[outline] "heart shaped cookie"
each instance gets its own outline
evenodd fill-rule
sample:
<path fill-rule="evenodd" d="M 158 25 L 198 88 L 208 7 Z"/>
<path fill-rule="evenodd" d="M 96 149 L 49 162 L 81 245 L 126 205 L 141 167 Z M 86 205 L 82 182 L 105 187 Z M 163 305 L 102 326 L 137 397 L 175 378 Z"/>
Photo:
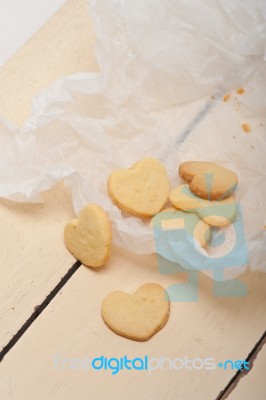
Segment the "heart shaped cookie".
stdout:
<path fill-rule="evenodd" d="M 166 231 L 175 231 L 181 233 L 178 235 L 173 235 L 173 241 L 175 237 L 179 240 L 189 240 L 190 238 L 194 239 L 199 243 L 201 247 L 206 248 L 211 241 L 212 235 L 210 226 L 205 222 L 198 217 L 195 213 L 189 213 L 185 211 L 179 210 L 175 208 L 169 208 L 162 211 L 154 216 L 151 221 L 151 225 L 155 228 L 159 228 L 159 236 L 157 235 L 157 240 L 160 235 L 164 235 Z"/>
<path fill-rule="evenodd" d="M 179 174 L 189 185 L 191 191 L 198 196 L 204 199 L 213 200 L 221 200 L 231 195 L 237 185 L 238 181 L 237 174 L 232 171 L 214 163 L 209 162 L 191 161 L 180 164 L 179 169 Z"/>
<path fill-rule="evenodd" d="M 97 267 L 104 265 L 107 261 L 110 255 L 111 239 L 111 226 L 105 211 L 99 206 L 95 204 L 89 204 L 82 209 L 78 219 L 73 219 L 65 225 L 64 236 L 66 246 L 71 253 L 86 266 Z"/>
<path fill-rule="evenodd" d="M 168 197 L 169 191 L 169 183 L 165 168 L 159 160 L 152 158 L 146 158 L 134 164 L 132 168 L 114 171 L 110 176 L 108 180 L 108 192 L 114 203 L 122 210 L 132 215 L 139 217 L 151 217 L 161 210 Z"/>
<path fill-rule="evenodd" d="M 173 206 L 179 209 L 189 212 L 195 213 L 204 221 L 210 226 L 221 227 L 226 226 L 232 223 L 235 219 L 237 211 L 237 205 L 233 197 L 231 196 L 219 201 L 211 201 L 200 198 L 194 195 L 191 191 L 188 185 L 184 184 L 177 187 L 170 192 L 169 199 Z"/>
<path fill-rule="evenodd" d="M 138 341 L 144 341 L 150 339 L 153 335 L 164 327 L 168 319 L 170 310 L 170 305 L 168 295 L 163 287 L 154 283 L 149 283 L 142 285 L 133 295 L 120 291 L 110 292 L 103 301 L 101 310 L 103 319 L 107 326 L 116 333 L 121 336 Z"/>

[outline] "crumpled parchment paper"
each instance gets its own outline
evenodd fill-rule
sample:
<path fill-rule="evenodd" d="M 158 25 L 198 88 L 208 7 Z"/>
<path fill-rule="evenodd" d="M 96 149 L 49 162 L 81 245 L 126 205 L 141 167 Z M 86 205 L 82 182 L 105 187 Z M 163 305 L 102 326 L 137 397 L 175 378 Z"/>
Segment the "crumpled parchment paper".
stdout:
<path fill-rule="evenodd" d="M 249 268 L 266 270 L 265 198 L 266 194 L 265 128 L 266 124 L 266 2 L 262 0 L 208 0 L 201 2 L 194 0 L 91 0 L 89 4 L 89 12 L 93 19 L 97 38 L 95 53 L 99 66 L 99 73 L 80 73 L 59 80 L 33 100 L 32 115 L 22 129 L 0 118 L 0 196 L 17 201 L 41 201 L 40 192 L 49 188 L 62 179 L 72 192 L 73 204 L 77 214 L 87 202 L 96 202 L 106 210 L 112 221 L 114 243 L 137 253 L 161 252 L 155 244 L 153 231 L 148 222 L 122 213 L 111 201 L 107 194 L 106 182 L 113 169 L 128 167 L 145 156 L 157 157 L 165 164 L 172 188 L 181 183 L 177 170 L 179 163 L 188 160 L 201 160 L 214 161 L 237 172 L 239 176 L 239 184 L 236 196 L 241 208 L 241 217 L 244 227 L 243 244 L 247 250 Z M 245 265 L 233 265 L 226 276 L 230 278 L 242 271 Z M 186 268 L 198 268 L 188 254 L 181 263 Z M 181 249 L 177 243 L 173 251 L 170 246 L 165 257 L 171 260 Z M 205 254 L 205 265 L 212 266 L 211 254 Z M 227 239 L 230 246 L 232 239 L 229 234 Z"/>

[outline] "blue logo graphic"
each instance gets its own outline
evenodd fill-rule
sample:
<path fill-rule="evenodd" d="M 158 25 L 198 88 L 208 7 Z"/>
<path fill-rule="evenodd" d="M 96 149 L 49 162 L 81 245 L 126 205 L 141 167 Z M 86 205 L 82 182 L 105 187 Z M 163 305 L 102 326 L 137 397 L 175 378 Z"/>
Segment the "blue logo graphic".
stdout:
<path fill-rule="evenodd" d="M 242 211 L 239 204 L 233 203 L 219 204 L 219 200 L 212 203 L 210 200 L 210 205 L 204 208 L 204 212 L 201 211 L 201 218 L 213 216 L 218 218 L 228 218 L 228 215 L 232 215 L 233 208 L 237 208 L 236 217 L 234 221 L 227 221 L 227 226 L 216 228 L 211 228 L 211 233 L 207 229 L 204 235 L 207 243 L 209 238 L 210 233 L 212 237 L 207 251 L 201 247 L 198 240 L 199 224 L 203 222 L 194 212 L 196 211 L 193 207 L 186 212 L 179 210 L 174 210 L 162 212 L 156 215 L 152 220 L 159 272 L 163 274 L 175 274 L 179 272 L 187 272 L 188 276 L 188 283 L 177 283 L 167 288 L 167 292 L 171 301 L 188 302 L 193 302 L 198 300 L 198 271 L 210 271 L 214 279 L 213 288 L 215 296 L 220 297 L 244 297 L 247 293 L 246 285 L 237 280 L 226 280 L 225 273 L 236 271 L 236 276 L 239 269 L 247 266 L 248 262 L 243 220 Z M 193 199 L 196 197 L 185 187 L 186 195 L 190 194 Z M 208 174 L 206 178 L 211 182 L 212 177 Z"/>
<path fill-rule="evenodd" d="M 240 371 L 244 369 L 247 370 L 249 370 L 249 362 L 245 360 L 238 360 L 234 361 L 230 359 L 229 359 L 224 362 L 225 363 L 220 362 L 217 364 L 219 368 L 226 370 L 229 368 L 232 370 L 234 370 L 235 369 Z"/>
<path fill-rule="evenodd" d="M 113 357 L 109 358 L 102 355 L 98 357 L 91 358 L 87 357 L 83 358 L 76 358 L 62 357 L 59 353 L 54 355 L 54 369 L 64 369 L 77 370 L 81 369 L 85 371 L 91 370 L 98 371 L 110 371 L 112 375 L 116 375 L 122 371 L 146 371 L 150 374 L 157 370 L 174 370 L 178 371 L 183 369 L 192 370 L 214 370 L 218 367 L 223 370 L 232 369 L 243 370 L 241 369 L 249 370 L 249 362 L 245 360 L 238 360 L 234 361 L 230 359 L 223 362 L 216 363 L 215 358 L 211 357 L 202 358 L 198 357 L 191 358 L 187 356 L 172 358 L 162 356 L 158 357 L 149 357 L 149 356 L 130 358 L 126 355 L 122 357 Z"/>

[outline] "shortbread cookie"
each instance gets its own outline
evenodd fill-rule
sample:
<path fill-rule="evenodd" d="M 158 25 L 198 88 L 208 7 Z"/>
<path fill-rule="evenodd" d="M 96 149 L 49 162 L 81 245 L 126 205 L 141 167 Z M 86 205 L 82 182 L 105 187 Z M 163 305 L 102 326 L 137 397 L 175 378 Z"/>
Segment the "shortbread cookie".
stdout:
<path fill-rule="evenodd" d="M 191 191 L 198 196 L 204 199 L 211 200 L 221 200 L 231 195 L 237 185 L 238 181 L 237 174 L 232 171 L 214 163 L 197 161 L 191 161 L 180 164 L 179 169 L 179 174 L 189 185 Z"/>
<path fill-rule="evenodd" d="M 99 267 L 105 264 L 109 258 L 111 245 L 111 226 L 108 218 L 104 210 L 99 206 L 95 204 L 89 204 L 82 209 L 78 219 L 73 219 L 65 225 L 64 236 L 66 246 L 71 253 L 86 266 L 95 267 Z"/>
<path fill-rule="evenodd" d="M 188 239 L 193 238 L 199 243 L 201 247 L 206 248 L 211 241 L 212 235 L 210 226 L 205 222 L 198 217 L 195 213 L 191 213 L 173 208 L 169 208 L 162 211 L 154 216 L 151 221 L 151 224 L 154 228 L 159 227 L 162 231 L 171 230 L 183 230 L 188 235 Z"/>
<path fill-rule="evenodd" d="M 152 283 L 148 283 L 141 286 L 134 294 L 130 294 L 120 291 L 114 291 L 107 295 L 103 301 L 101 310 L 103 319 L 107 326 L 116 333 L 121 336 L 138 341 L 145 341 L 151 338 L 156 333 L 164 327 L 168 319 L 170 310 L 170 303 L 167 293 L 163 287 L 158 284 Z"/>
<path fill-rule="evenodd" d="M 236 216 L 237 210 L 237 205 L 233 197 L 231 196 L 219 201 L 211 201 L 199 198 L 193 194 L 187 184 L 184 184 L 179 186 L 170 192 L 169 199 L 173 206 L 179 209 L 186 211 L 195 213 L 204 221 L 209 225 L 212 226 L 220 227 L 228 225 L 234 221 Z"/>
<path fill-rule="evenodd" d="M 108 192 L 114 203 L 122 210 L 132 215 L 139 217 L 151 217 L 161 210 L 168 197 L 169 191 L 169 183 L 165 168 L 159 160 L 152 158 L 146 158 L 134 164 L 132 168 L 126 169 L 121 169 L 113 172 L 110 176 L 108 182 Z"/>

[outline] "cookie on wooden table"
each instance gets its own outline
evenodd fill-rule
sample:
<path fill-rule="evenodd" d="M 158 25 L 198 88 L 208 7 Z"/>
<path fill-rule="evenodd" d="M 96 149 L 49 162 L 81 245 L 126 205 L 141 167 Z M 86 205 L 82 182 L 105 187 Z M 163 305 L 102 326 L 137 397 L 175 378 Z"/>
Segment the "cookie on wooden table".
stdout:
<path fill-rule="evenodd" d="M 64 238 L 66 246 L 71 253 L 86 266 L 95 267 L 99 267 L 103 265 L 108 261 L 110 253 L 112 236 L 111 233 L 111 226 L 106 213 L 98 204 L 89 204 L 82 209 L 78 218 L 70 221 L 65 225 L 64 234 Z"/>
<path fill-rule="evenodd" d="M 164 327 L 168 320 L 170 309 L 170 302 L 166 291 L 161 285 L 154 283 L 146 283 L 139 288 L 134 294 L 129 294 L 122 291 L 115 291 L 108 294 L 103 301 L 101 310 L 103 319 L 106 325 L 114 332 L 121 336 L 138 341 L 145 341 L 151 338 L 156 333 Z"/>

